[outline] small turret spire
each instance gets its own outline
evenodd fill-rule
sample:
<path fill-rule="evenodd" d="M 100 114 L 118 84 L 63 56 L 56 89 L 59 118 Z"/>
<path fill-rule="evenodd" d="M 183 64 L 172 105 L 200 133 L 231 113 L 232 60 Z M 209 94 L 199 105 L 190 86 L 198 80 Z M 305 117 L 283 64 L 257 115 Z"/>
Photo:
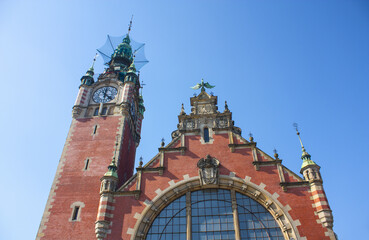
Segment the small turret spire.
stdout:
<path fill-rule="evenodd" d="M 298 129 L 298 125 L 299 124 L 295 123 L 292 125 L 294 126 L 298 136 L 302 150 L 302 154 L 301 158 L 303 161 L 302 167 L 300 168 L 303 168 L 309 165 L 316 165 L 316 163 L 312 160 L 311 159 L 311 155 L 306 151 L 301 139 L 299 130 Z"/>
<path fill-rule="evenodd" d="M 114 155 L 112 161 L 108 167 L 108 171 L 103 175 L 105 176 L 109 176 L 118 178 L 116 162 L 116 153 L 118 144 L 118 140 L 115 144 L 115 148 Z M 120 138 L 118 137 L 117 137 L 117 140 Z"/>
<path fill-rule="evenodd" d="M 89 68 L 84 76 L 82 76 L 81 81 L 81 85 L 87 85 L 89 86 L 93 84 L 94 82 L 93 75 L 94 77 L 94 64 L 96 60 L 96 59 L 98 56 L 97 52 L 93 60 L 92 66 Z"/>

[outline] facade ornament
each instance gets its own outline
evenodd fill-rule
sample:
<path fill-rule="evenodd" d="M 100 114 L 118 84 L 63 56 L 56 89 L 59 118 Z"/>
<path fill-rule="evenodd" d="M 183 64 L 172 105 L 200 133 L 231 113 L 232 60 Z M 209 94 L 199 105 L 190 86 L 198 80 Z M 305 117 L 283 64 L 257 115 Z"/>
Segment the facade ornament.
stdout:
<path fill-rule="evenodd" d="M 186 115 L 184 108 L 184 104 L 182 103 L 180 115 Z"/>
<path fill-rule="evenodd" d="M 224 112 L 230 112 L 228 106 L 227 101 L 225 101 L 225 107 Z"/>
<path fill-rule="evenodd" d="M 253 134 L 250 132 L 249 135 L 249 140 L 250 142 L 254 142 Z"/>
<path fill-rule="evenodd" d="M 72 117 L 74 118 L 78 118 L 82 111 L 82 108 L 78 107 L 79 106 L 74 106 L 72 110 Z"/>
<path fill-rule="evenodd" d="M 210 89 L 216 87 L 214 86 L 209 84 L 207 81 L 205 84 L 203 79 L 201 79 L 201 83 L 196 84 L 194 87 L 190 87 L 195 90 L 196 90 L 200 88 L 201 88 L 201 92 L 205 91 L 205 87 L 206 88 Z"/>
<path fill-rule="evenodd" d="M 212 157 L 208 155 L 204 158 L 202 158 L 198 161 L 197 166 L 199 169 L 199 173 L 201 185 L 216 184 L 218 184 L 219 180 L 219 167 L 220 163 L 217 159 Z"/>

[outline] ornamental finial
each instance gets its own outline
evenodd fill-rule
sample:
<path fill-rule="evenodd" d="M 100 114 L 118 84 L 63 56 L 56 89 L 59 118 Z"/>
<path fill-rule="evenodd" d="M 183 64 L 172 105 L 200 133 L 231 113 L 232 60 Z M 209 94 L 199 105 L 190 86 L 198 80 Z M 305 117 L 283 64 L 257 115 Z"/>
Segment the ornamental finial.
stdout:
<path fill-rule="evenodd" d="M 201 88 L 201 92 L 205 91 L 205 87 L 206 88 L 210 89 L 216 87 L 214 86 L 209 84 L 208 82 L 204 83 L 204 79 L 202 77 L 201 81 L 202 82 L 197 84 L 193 87 L 190 87 L 195 90 L 196 90 L 200 88 Z"/>
<path fill-rule="evenodd" d="M 254 142 L 253 134 L 250 132 L 249 134 L 249 138 L 250 142 Z"/>
<path fill-rule="evenodd" d="M 228 106 L 227 101 L 225 101 L 225 107 L 224 112 L 230 112 Z"/>
<path fill-rule="evenodd" d="M 180 115 L 186 115 L 184 108 L 184 104 L 182 103 Z"/>
<path fill-rule="evenodd" d="M 276 149 L 274 147 L 274 151 L 273 149 L 275 159 L 278 160 L 279 159 L 279 155 Z"/>

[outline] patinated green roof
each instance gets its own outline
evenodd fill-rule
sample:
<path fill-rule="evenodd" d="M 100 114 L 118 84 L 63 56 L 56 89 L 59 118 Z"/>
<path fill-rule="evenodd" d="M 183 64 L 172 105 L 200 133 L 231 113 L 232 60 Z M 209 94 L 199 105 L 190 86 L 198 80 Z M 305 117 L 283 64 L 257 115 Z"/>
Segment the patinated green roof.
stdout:
<path fill-rule="evenodd" d="M 114 157 L 111 163 L 108 167 L 108 171 L 103 175 L 105 176 L 118 178 L 117 171 L 117 167 L 115 163 L 115 160 Z"/>
<path fill-rule="evenodd" d="M 318 165 L 312 160 L 311 159 L 311 155 L 308 153 L 306 151 L 304 147 L 302 147 L 302 156 L 301 158 L 303 161 L 301 168 L 302 169 L 306 167 L 306 166 L 313 165 Z"/>
<path fill-rule="evenodd" d="M 119 44 L 116 49 L 112 55 L 111 59 L 118 58 L 126 58 L 130 60 L 132 60 L 132 48 L 130 44 L 130 39 L 128 33 L 124 39 L 123 39 L 122 43 Z"/>

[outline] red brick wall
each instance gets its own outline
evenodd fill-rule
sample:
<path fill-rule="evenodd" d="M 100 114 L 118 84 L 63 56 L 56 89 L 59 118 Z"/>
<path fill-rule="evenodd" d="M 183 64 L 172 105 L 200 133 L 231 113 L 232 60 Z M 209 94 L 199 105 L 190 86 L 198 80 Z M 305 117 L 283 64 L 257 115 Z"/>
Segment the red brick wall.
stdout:
<path fill-rule="evenodd" d="M 46 223 L 46 228 L 43 232 L 45 236 L 40 239 L 69 239 L 96 239 L 95 234 L 94 223 L 96 219 L 99 202 L 100 179 L 106 171 L 112 159 L 114 151 L 117 130 L 121 117 L 110 116 L 104 117 L 73 120 L 71 127 L 71 133 L 69 141 L 64 150 L 65 162 L 59 177 L 59 181 L 56 185 L 54 200 L 51 204 L 49 220 Z M 72 212 L 71 204 L 78 201 L 82 202 L 86 205 L 81 210 L 81 222 L 69 222 Z M 83 171 L 86 158 L 90 158 L 89 170 Z M 98 124 L 97 134 L 92 135 L 93 129 L 96 124 Z"/>

